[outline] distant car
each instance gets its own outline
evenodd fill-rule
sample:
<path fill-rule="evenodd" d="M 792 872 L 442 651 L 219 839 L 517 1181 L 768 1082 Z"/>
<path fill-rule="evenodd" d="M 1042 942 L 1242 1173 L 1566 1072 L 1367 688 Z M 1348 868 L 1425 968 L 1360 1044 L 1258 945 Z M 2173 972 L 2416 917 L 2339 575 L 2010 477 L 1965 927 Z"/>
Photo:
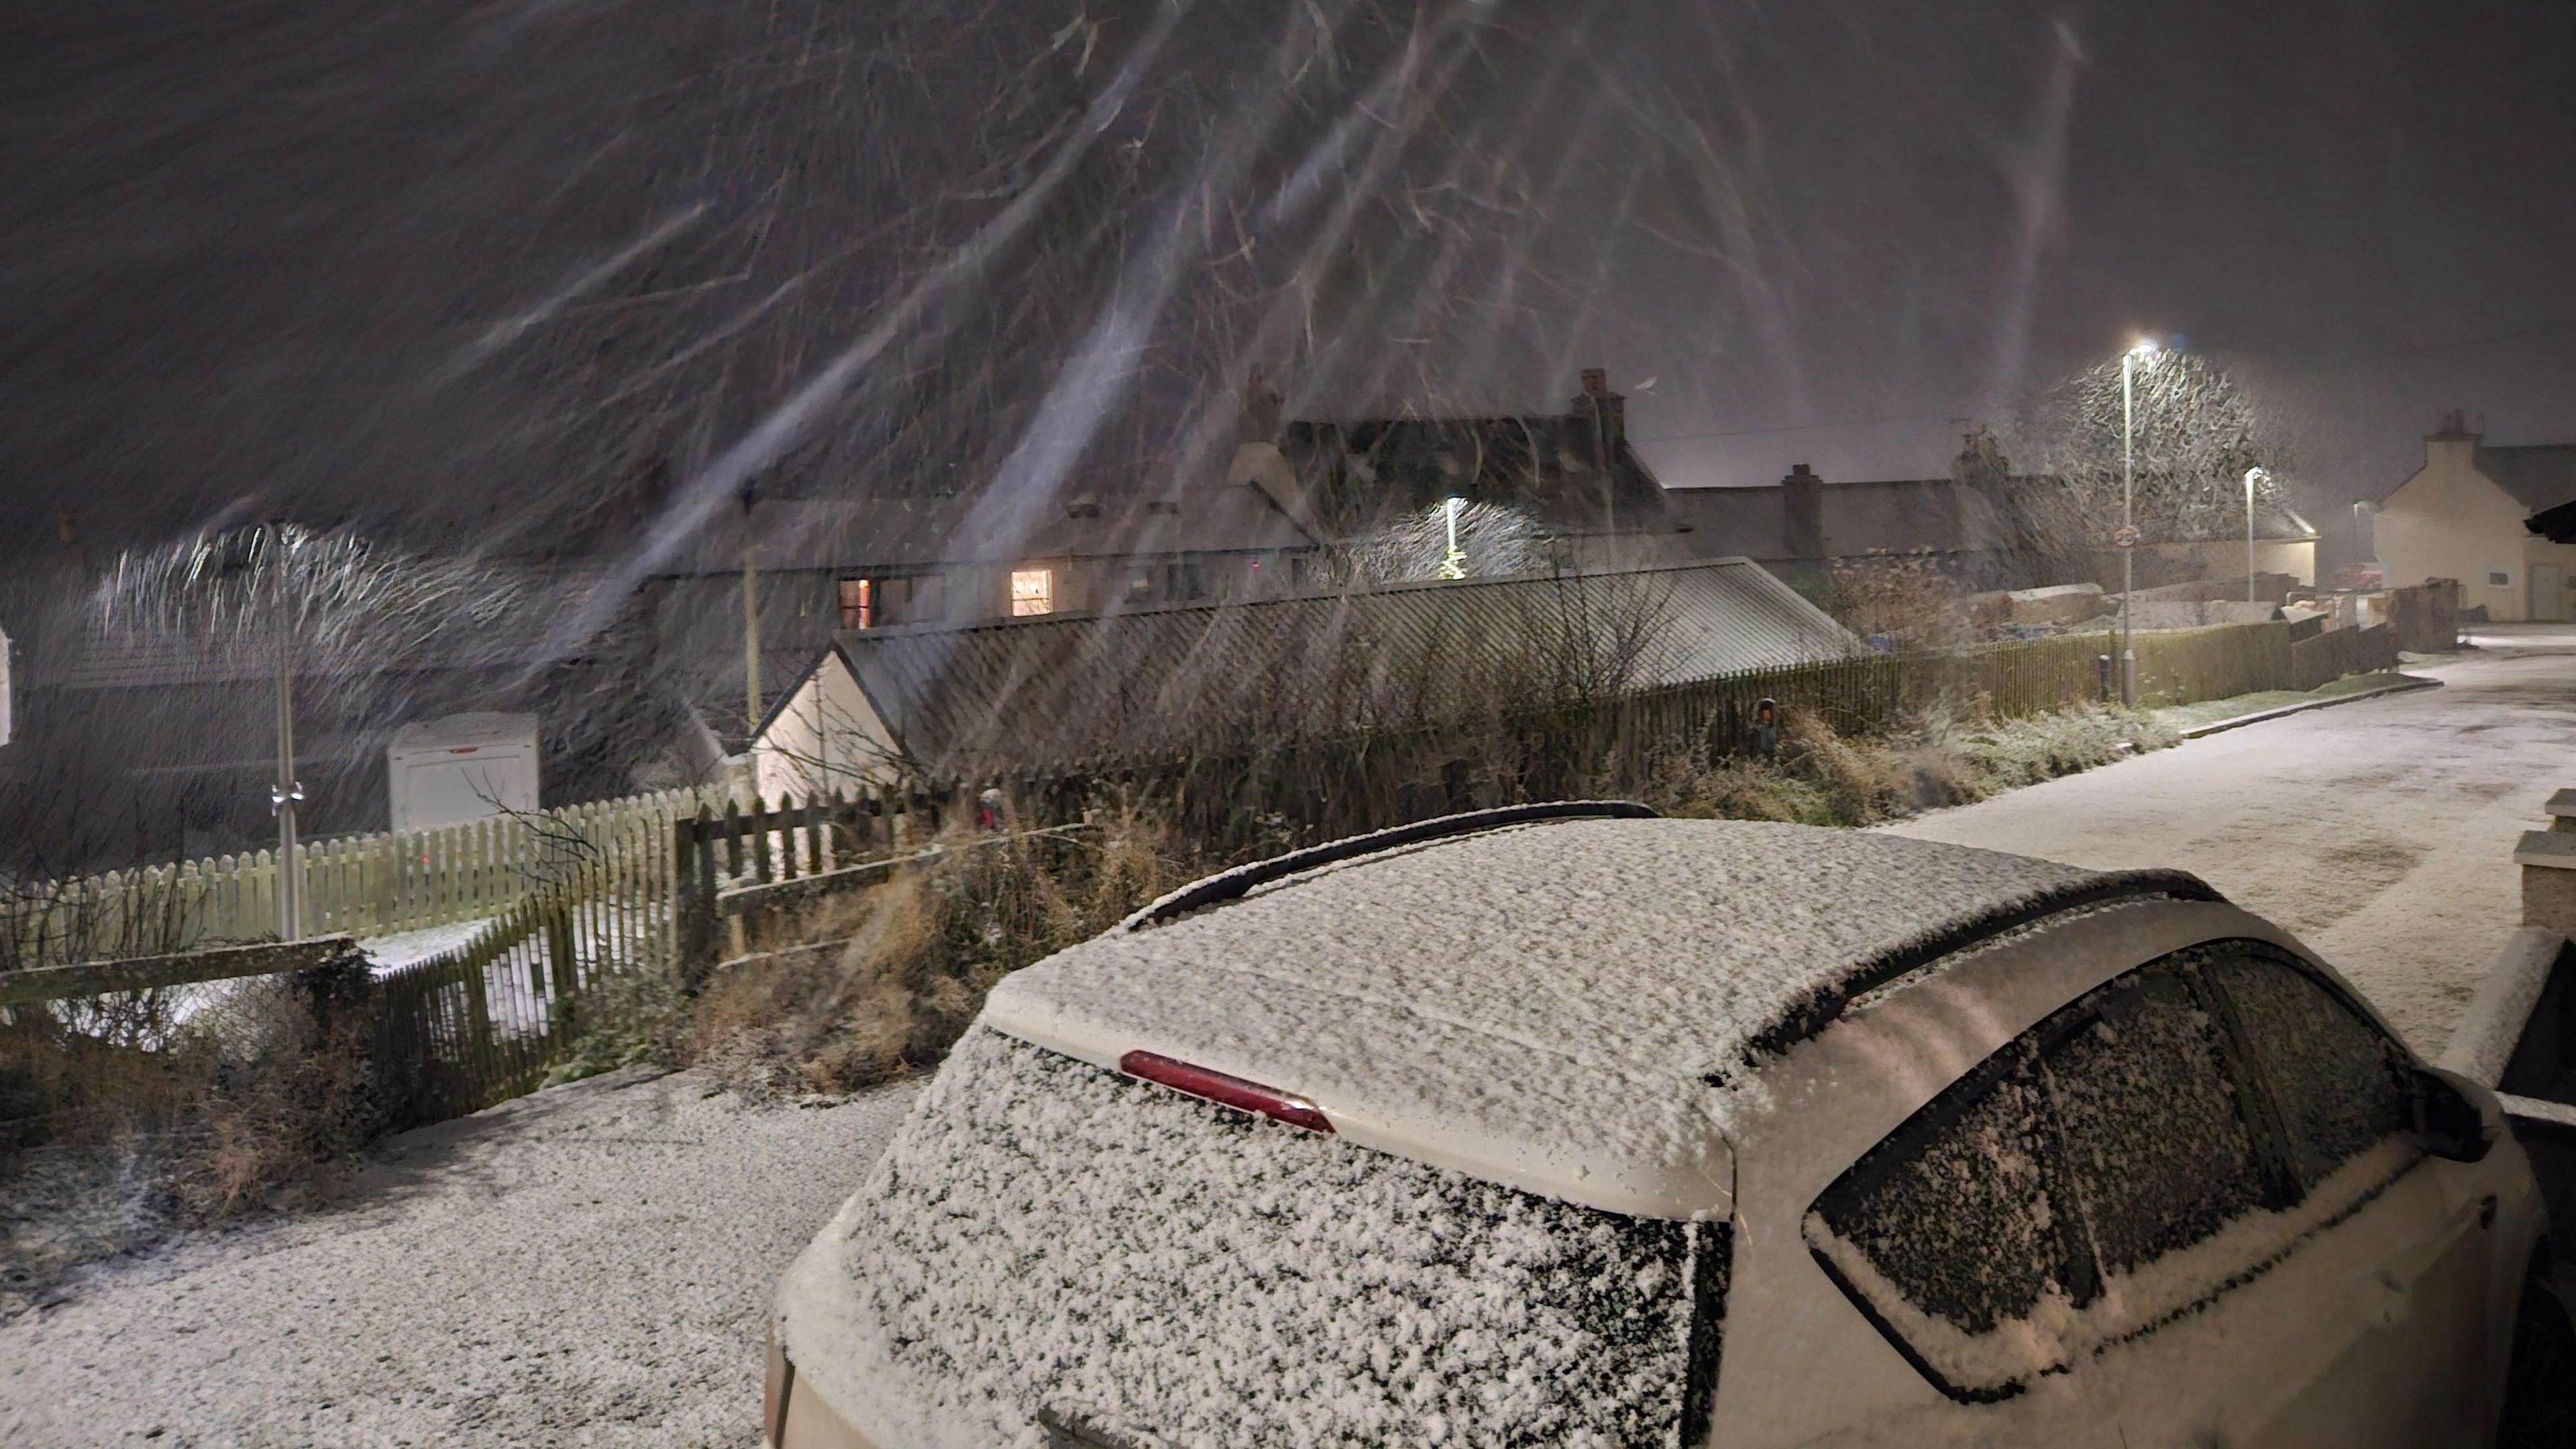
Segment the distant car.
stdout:
<path fill-rule="evenodd" d="M 1461 816 L 1320 848 L 1207 880 L 1002 983 L 861 1188 L 788 1273 L 774 1315 L 766 1433 L 782 1449 L 960 1446 L 1617 1445 L 2486 1446 L 2551 1442 L 2576 1391 L 2539 1191 L 2489 1092 L 2416 1060 L 2363 1000 L 2291 937 L 2180 872 L 2110 874 L 1886 835 L 1754 823 L 1662 820 L 1635 806 L 1575 804 Z"/>

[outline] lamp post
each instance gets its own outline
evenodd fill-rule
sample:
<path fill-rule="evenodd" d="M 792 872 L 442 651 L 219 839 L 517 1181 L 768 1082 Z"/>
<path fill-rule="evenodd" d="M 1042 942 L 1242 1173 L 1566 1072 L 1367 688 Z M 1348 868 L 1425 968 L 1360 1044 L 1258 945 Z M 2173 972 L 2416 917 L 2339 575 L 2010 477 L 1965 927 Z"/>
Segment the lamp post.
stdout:
<path fill-rule="evenodd" d="M 1445 500 L 1443 507 L 1446 529 L 1446 550 L 1436 576 L 1443 580 L 1463 580 L 1466 576 L 1464 565 L 1466 557 L 1459 545 L 1457 526 L 1463 499 L 1453 495 Z"/>
<path fill-rule="evenodd" d="M 275 682 L 277 773 L 271 792 L 279 833 L 277 872 L 280 940 L 290 942 L 302 940 L 303 917 L 297 807 L 305 795 L 296 778 L 293 707 L 293 632 L 295 623 L 289 598 L 291 586 L 289 530 L 281 523 L 271 525 L 264 540 L 270 551 L 277 670 Z"/>
<path fill-rule="evenodd" d="M 2259 602 L 2256 590 L 2256 568 L 2254 510 L 2258 483 L 2270 479 L 2269 471 L 2259 465 L 2248 469 L 2245 475 L 2246 521 L 2246 563 L 2249 603 Z"/>
<path fill-rule="evenodd" d="M 2134 554 L 2137 535 L 2133 519 L 2134 471 L 2134 373 L 2137 366 L 2153 358 L 2158 346 L 2151 338 L 2141 341 L 2122 355 L 2123 451 L 2123 519 L 2119 536 L 2123 563 L 2123 583 L 2121 613 L 2122 657 L 2121 699 L 2124 707 L 2136 707 L 2136 675 L 2130 600 L 2134 590 Z"/>

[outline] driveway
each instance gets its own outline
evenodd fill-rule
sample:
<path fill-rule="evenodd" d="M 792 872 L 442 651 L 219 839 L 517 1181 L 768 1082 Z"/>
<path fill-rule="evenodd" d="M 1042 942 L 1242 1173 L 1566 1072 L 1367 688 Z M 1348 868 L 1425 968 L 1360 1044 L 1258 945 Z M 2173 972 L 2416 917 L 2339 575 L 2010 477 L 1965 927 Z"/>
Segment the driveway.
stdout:
<path fill-rule="evenodd" d="M 2473 653 L 2408 671 L 2441 679 L 2445 685 L 2286 717 L 1889 827 L 1895 833 L 2029 854 L 2097 868 L 2175 866 L 2193 871 L 2237 902 L 2282 924 L 2346 973 L 2422 1051 L 2438 1051 L 2519 914 L 2519 878 L 2510 854 L 2520 832 L 2547 824 L 2543 804 L 2558 787 L 2576 785 L 2576 624 L 2482 628 Z"/>

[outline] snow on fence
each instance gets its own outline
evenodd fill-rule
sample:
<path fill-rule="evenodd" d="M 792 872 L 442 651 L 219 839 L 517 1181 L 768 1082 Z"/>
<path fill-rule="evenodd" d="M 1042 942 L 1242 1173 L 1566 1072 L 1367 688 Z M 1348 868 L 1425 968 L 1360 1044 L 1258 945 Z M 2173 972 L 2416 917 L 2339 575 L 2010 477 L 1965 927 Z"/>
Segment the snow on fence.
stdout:
<path fill-rule="evenodd" d="M 718 792 L 683 789 L 506 816 L 436 829 L 317 841 L 301 848 L 304 934 L 384 935 L 489 917 L 603 850 L 630 850 L 638 834 L 667 836 L 673 824 L 723 796 Z M 275 939 L 281 932 L 276 853 L 264 850 L 75 879 L 0 884 L 0 970 L 176 952 L 212 944 Z"/>

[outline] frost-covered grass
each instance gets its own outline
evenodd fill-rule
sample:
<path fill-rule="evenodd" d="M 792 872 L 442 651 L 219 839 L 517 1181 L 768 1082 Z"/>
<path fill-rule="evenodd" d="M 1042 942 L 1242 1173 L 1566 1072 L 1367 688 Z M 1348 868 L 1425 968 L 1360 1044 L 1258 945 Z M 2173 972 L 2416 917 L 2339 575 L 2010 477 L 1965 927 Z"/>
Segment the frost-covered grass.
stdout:
<path fill-rule="evenodd" d="M 1668 762 L 1638 795 L 1670 814 L 1843 826 L 1871 825 L 1982 798 L 2180 743 L 2179 733 L 2144 712 L 2085 706 L 2023 719 L 1961 723 L 1934 719 L 1892 737 L 1839 736 L 1811 717 L 1790 716 L 1778 754 L 1772 760 L 1740 759 L 1704 769 L 1693 762 Z"/>
<path fill-rule="evenodd" d="M 2151 711 L 2158 724 L 2179 731 L 2287 706 L 2377 692 L 2405 682 L 2411 677 L 2395 670 L 2348 675 L 2310 691 L 2270 690 Z"/>

